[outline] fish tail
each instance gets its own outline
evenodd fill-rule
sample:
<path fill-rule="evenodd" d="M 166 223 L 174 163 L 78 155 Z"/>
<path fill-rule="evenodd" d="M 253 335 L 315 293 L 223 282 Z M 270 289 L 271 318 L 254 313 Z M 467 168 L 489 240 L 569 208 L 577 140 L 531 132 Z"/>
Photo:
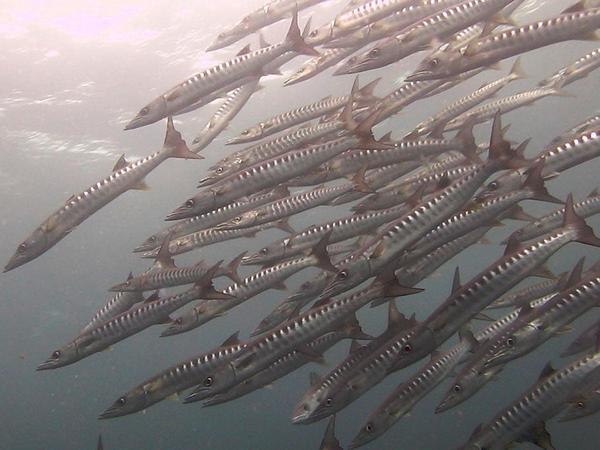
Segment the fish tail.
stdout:
<path fill-rule="evenodd" d="M 527 78 L 527 74 L 525 72 L 522 67 L 521 61 L 521 57 L 518 57 L 515 61 L 511 69 L 509 76 L 512 80 L 515 80 Z"/>
<path fill-rule="evenodd" d="M 320 54 L 311 46 L 306 43 L 303 38 L 300 30 L 298 24 L 298 14 L 296 10 L 292 17 L 292 21 L 290 27 L 286 36 L 286 41 L 291 45 L 292 49 L 301 54 L 312 56 L 319 56 Z"/>
<path fill-rule="evenodd" d="M 600 240 L 594 233 L 593 229 L 587 224 L 583 218 L 576 214 L 573 205 L 573 196 L 571 192 L 567 198 L 565 205 L 565 210 L 563 218 L 563 228 L 575 228 L 577 232 L 577 237 L 575 241 L 585 244 L 600 247 Z"/>
<path fill-rule="evenodd" d="M 545 181 L 543 175 L 544 161 L 542 160 L 537 163 L 527 170 L 527 177 L 523 183 L 523 187 L 530 190 L 532 194 L 531 199 L 553 203 L 557 203 L 562 204 L 563 202 L 559 199 L 551 195 L 547 190 L 545 186 Z"/>
<path fill-rule="evenodd" d="M 504 133 L 502 127 L 500 109 L 495 114 L 493 122 L 489 148 L 489 154 L 488 158 L 490 162 L 494 162 L 500 165 L 500 167 L 508 169 L 516 169 L 524 167 L 528 165 L 527 161 L 519 156 L 519 152 L 517 150 L 513 150 L 510 143 L 504 139 Z"/>
<path fill-rule="evenodd" d="M 169 158 L 196 159 L 204 159 L 204 157 L 190 151 L 182 137 L 180 132 L 175 129 L 172 118 L 170 115 L 167 122 L 167 129 L 163 146 L 169 153 Z"/>

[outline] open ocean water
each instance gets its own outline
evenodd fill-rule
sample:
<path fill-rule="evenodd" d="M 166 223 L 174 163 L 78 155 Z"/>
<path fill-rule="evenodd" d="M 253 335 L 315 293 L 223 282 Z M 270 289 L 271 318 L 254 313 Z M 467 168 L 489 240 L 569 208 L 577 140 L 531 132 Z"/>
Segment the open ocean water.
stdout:
<path fill-rule="evenodd" d="M 331 69 L 308 81 L 284 88 L 280 76 L 262 78 L 263 89 L 256 93 L 224 132 L 203 153 L 205 161 L 168 160 L 147 178 L 150 192 L 129 191 L 92 216 L 55 247 L 32 263 L 0 276 L 0 450 L 95 450 L 98 433 L 102 433 L 105 450 L 318 449 L 326 423 L 291 425 L 291 410 L 307 387 L 310 371 L 325 372 L 345 356 L 350 342 L 344 340 L 326 354 L 327 367 L 309 364 L 266 388 L 229 403 L 209 408 L 166 400 L 140 413 L 106 421 L 97 421 L 97 416 L 128 389 L 168 366 L 216 346 L 238 329 L 244 339 L 287 293 L 272 289 L 199 328 L 181 335 L 159 338 L 162 326 L 154 326 L 78 363 L 56 370 L 40 372 L 34 370 L 55 349 L 69 341 L 104 302 L 107 288 L 123 280 L 128 272 L 141 273 L 150 263 L 129 251 L 164 226 L 163 217 L 193 193 L 197 182 L 215 161 L 242 146 L 224 146 L 224 141 L 266 117 L 324 97 L 349 93 L 354 76 L 331 77 Z M 67 198 L 108 174 L 122 152 L 130 159 L 147 155 L 162 147 L 165 121 L 124 133 L 123 127 L 148 101 L 196 72 L 233 56 L 247 42 L 258 45 L 256 34 L 214 53 L 203 51 L 218 33 L 262 5 L 265 0 L 197 1 L 4 1 L 0 5 L 0 230 L 0 260 L 6 262 L 22 240 Z M 440 450 L 453 448 L 465 442 L 477 424 L 489 420 L 535 381 L 548 359 L 560 368 L 566 364 L 558 355 L 582 328 L 598 318 L 597 308 L 575 322 L 575 332 L 551 339 L 531 354 L 508 365 L 497 379 L 457 408 L 438 415 L 432 413 L 448 386 L 448 379 L 368 449 Z M 549 97 L 503 116 L 503 123 L 511 125 L 507 137 L 516 142 L 531 137 L 527 155 L 536 155 L 551 139 L 600 110 L 600 71 L 565 88 L 573 97 Z M 454 267 L 458 265 L 465 282 L 502 254 L 501 240 L 524 223 L 506 220 L 506 226 L 493 229 L 487 236 L 493 244 L 478 244 L 457 256 L 420 284 L 425 293 L 396 300 L 401 311 L 422 320 L 449 294 Z M 390 129 L 397 138 L 449 102 L 508 72 L 513 58 L 502 62 L 502 72 L 489 70 L 439 95 L 416 102 L 374 129 L 378 138 Z M 522 63 L 528 77 L 504 88 L 501 96 L 536 86 L 537 82 L 598 46 L 597 42 L 569 41 L 523 54 Z M 409 377 L 422 363 L 393 374 L 337 416 L 337 436 L 345 448 L 368 414 L 399 382 Z M 558 450 L 600 450 L 598 415 L 574 422 L 549 421 L 549 429 Z M 254 252 L 285 233 L 271 229 L 255 236 L 217 244 L 176 258 L 179 266 L 203 259 L 212 264 L 221 259 L 230 260 L 246 249 Z M 572 191 L 578 201 L 599 184 L 600 158 L 570 169 L 547 185 L 552 194 L 563 199 Z M 382 95 L 394 89 L 425 55 L 421 52 L 391 66 L 360 74 L 361 85 L 382 76 L 374 94 Z M 550 259 L 549 266 L 556 274 L 571 268 L 579 257 L 588 254 L 587 265 L 598 260 L 599 250 L 571 242 Z M 525 11 L 516 15 L 518 24 L 556 15 L 574 0 L 527 1 Z M 175 125 L 189 143 L 217 108 L 214 104 L 176 118 Z M 297 229 L 349 213 L 347 207 L 321 206 L 292 218 L 291 224 Z M 301 24 L 311 15 L 315 27 L 329 22 L 345 4 L 345 0 L 329 0 L 300 13 Z M 385 327 L 385 307 L 361 310 L 358 316 L 365 332 L 378 335 Z M 290 22 L 286 19 L 263 30 L 268 42 L 280 42 Z M 318 271 L 309 268 L 287 281 L 289 294 Z M 556 208 L 552 205 L 526 200 L 523 209 L 536 216 Z M 300 55 L 282 68 L 285 74 L 293 72 L 306 57 Z M 480 141 L 488 139 L 490 123 L 475 128 Z M 587 220 L 599 232 L 600 216 Z M 242 274 L 250 274 L 257 266 L 243 266 Z M 534 448 L 527 444 L 517 444 L 516 448 Z"/>

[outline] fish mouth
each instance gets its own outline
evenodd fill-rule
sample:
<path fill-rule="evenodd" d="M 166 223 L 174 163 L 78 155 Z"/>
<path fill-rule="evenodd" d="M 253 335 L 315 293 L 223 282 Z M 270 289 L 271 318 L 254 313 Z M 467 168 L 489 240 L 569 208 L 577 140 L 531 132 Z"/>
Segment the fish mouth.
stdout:
<path fill-rule="evenodd" d="M 185 404 L 192 403 L 207 399 L 213 396 L 209 393 L 210 389 L 205 387 L 199 387 L 187 396 L 186 396 L 182 402 Z"/>
<path fill-rule="evenodd" d="M 408 76 L 403 80 L 406 82 L 412 82 L 430 80 L 436 79 L 436 74 L 433 72 L 429 70 L 420 70 L 422 71 L 417 71 Z"/>
<path fill-rule="evenodd" d="M 347 65 L 345 64 L 338 67 L 332 74 L 332 75 L 336 76 L 340 75 L 351 74 L 356 73 L 362 71 L 356 68 L 360 66 L 360 63 L 352 65 Z"/>
<path fill-rule="evenodd" d="M 12 257 L 6 265 L 3 270 L 3 274 L 10 271 L 26 263 L 28 261 L 22 261 L 15 257 Z"/>
<path fill-rule="evenodd" d="M 241 265 L 250 265 L 261 264 L 261 261 L 259 261 L 259 255 L 250 255 L 248 256 L 244 256 L 241 260 Z"/>
<path fill-rule="evenodd" d="M 283 83 L 284 86 L 289 86 L 300 82 L 305 80 L 308 76 L 310 74 L 308 74 L 303 71 L 299 71 L 301 72 L 297 72 L 286 79 Z"/>
<path fill-rule="evenodd" d="M 185 330 L 180 329 L 178 326 L 173 326 L 173 325 L 166 328 L 162 333 L 161 331 L 160 337 L 166 337 L 175 335 L 183 333 Z"/>
<path fill-rule="evenodd" d="M 503 352 L 498 353 L 493 356 L 489 357 L 484 363 L 483 365 L 483 369 L 491 369 L 496 367 L 507 362 L 505 360 L 508 355 L 508 353 L 503 351 Z"/>
<path fill-rule="evenodd" d="M 107 419 L 119 417 L 124 415 L 126 415 L 121 412 L 119 408 L 114 406 L 111 406 L 99 415 L 98 418 L 100 420 L 105 420 Z"/>
<path fill-rule="evenodd" d="M 202 180 L 199 180 L 197 187 L 201 187 L 212 184 L 216 181 L 216 177 L 211 175 L 201 179 Z"/>
<path fill-rule="evenodd" d="M 36 371 L 51 370 L 62 366 L 58 360 L 51 357 L 52 358 L 49 358 L 44 362 L 37 366 Z"/>
<path fill-rule="evenodd" d="M 125 131 L 126 131 L 139 128 L 148 125 L 157 121 L 159 120 L 154 120 L 152 121 L 148 120 L 147 116 L 140 116 L 138 113 L 131 121 L 125 125 L 124 130 Z"/>
<path fill-rule="evenodd" d="M 141 256 L 141 258 L 148 259 L 154 259 L 158 256 L 159 250 L 160 249 L 155 249 L 148 251 L 144 252 Z"/>
<path fill-rule="evenodd" d="M 189 207 L 185 206 L 180 206 L 166 216 L 165 219 L 167 221 L 178 220 L 187 218 L 192 216 L 195 215 L 190 209 Z"/>
<path fill-rule="evenodd" d="M 134 291 L 137 289 L 133 289 L 133 287 L 126 283 L 122 283 L 111 287 L 108 290 L 111 292 L 127 292 Z"/>
<path fill-rule="evenodd" d="M 208 407 L 216 405 L 223 403 L 227 401 L 227 399 L 222 397 L 220 394 L 215 394 L 217 395 L 212 396 L 202 403 L 202 407 Z"/>
<path fill-rule="evenodd" d="M 447 400 L 443 400 L 435 409 L 434 412 L 435 414 L 439 414 L 448 410 L 454 406 L 454 404 L 449 404 L 451 403 Z"/>
<path fill-rule="evenodd" d="M 296 413 L 292 416 L 291 421 L 294 424 L 303 424 L 308 423 L 309 416 L 309 412 L 304 411 Z"/>
<path fill-rule="evenodd" d="M 145 242 L 138 246 L 133 249 L 133 252 L 136 253 L 146 252 L 151 251 L 159 247 L 158 246 L 158 245 L 153 243 Z"/>

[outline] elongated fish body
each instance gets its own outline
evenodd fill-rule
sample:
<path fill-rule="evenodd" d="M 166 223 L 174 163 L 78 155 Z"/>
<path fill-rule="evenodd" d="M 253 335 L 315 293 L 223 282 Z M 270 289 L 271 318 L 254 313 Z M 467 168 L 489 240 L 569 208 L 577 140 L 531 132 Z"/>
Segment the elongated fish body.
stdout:
<path fill-rule="evenodd" d="M 564 143 L 570 139 L 584 132 L 599 126 L 600 124 L 600 115 L 595 115 L 588 118 L 562 134 L 562 135 L 555 138 L 550 142 L 549 146 L 556 146 Z"/>
<path fill-rule="evenodd" d="M 465 365 L 461 367 L 459 372 L 454 379 L 444 397 L 435 410 L 436 414 L 446 411 L 460 404 L 474 395 L 489 382 L 492 380 L 502 371 L 503 367 L 499 366 L 495 367 L 484 367 L 487 356 L 493 342 L 499 336 L 507 329 L 513 326 L 519 317 L 520 309 L 515 310 L 492 323 L 490 326 L 496 325 L 494 329 L 494 333 L 489 333 L 485 335 L 486 342 L 482 339 L 478 339 L 482 344 L 473 355 L 466 359 Z M 554 297 L 553 293 L 530 302 L 529 307 L 537 309 Z"/>
<path fill-rule="evenodd" d="M 543 151 L 532 161 L 532 165 L 536 164 L 543 160 L 544 167 L 543 176 L 550 175 L 561 172 L 575 166 L 594 158 L 600 156 L 600 126 L 595 128 L 585 131 L 563 143 L 556 145 L 549 146 Z M 482 196 L 492 191 L 501 192 L 506 192 L 513 189 L 522 183 L 523 171 L 519 170 L 509 172 L 499 177 L 487 185 L 485 190 L 482 194 Z"/>
<path fill-rule="evenodd" d="M 254 165 L 232 175 L 189 199 L 167 217 L 171 220 L 184 218 L 202 213 L 226 204 L 248 194 L 277 185 L 288 179 L 299 175 L 314 168 L 358 143 L 358 138 L 351 136 L 347 136 L 298 150 L 292 151 L 285 154 Z"/>
<path fill-rule="evenodd" d="M 386 294 L 389 288 L 381 283 L 375 283 L 369 287 L 350 296 L 344 297 L 313 308 L 276 328 L 275 330 L 253 340 L 242 354 L 207 377 L 204 383 L 200 386 L 186 398 L 185 403 L 200 400 L 225 391 L 232 386 L 259 372 L 284 355 L 315 339 L 319 336 L 335 328 L 346 320 L 353 313 L 372 300 Z M 393 295 L 417 292 L 406 288 L 399 288 Z"/>
<path fill-rule="evenodd" d="M 171 287 L 195 283 L 205 276 L 209 268 L 204 262 L 200 262 L 192 266 L 180 267 L 173 266 L 156 269 L 134 277 L 123 283 L 114 286 L 109 289 L 112 291 L 120 292 L 135 291 L 145 291 Z"/>
<path fill-rule="evenodd" d="M 358 214 L 311 226 L 300 232 L 275 242 L 255 253 L 244 258 L 241 264 L 266 264 L 295 255 L 311 247 L 330 231 L 329 243 L 333 243 L 342 241 L 368 232 L 404 214 L 407 210 L 406 205 L 400 205 L 383 210 Z"/>
<path fill-rule="evenodd" d="M 520 229 L 514 232 L 514 237 L 520 241 L 526 241 L 537 237 L 560 225 L 564 212 L 564 208 L 560 208 L 534 221 Z M 574 209 L 577 215 L 584 218 L 590 217 L 596 214 L 600 213 L 600 194 L 594 193 L 583 200 L 574 204 Z"/>
<path fill-rule="evenodd" d="M 232 230 L 220 230 L 213 227 L 179 237 L 171 241 L 169 245 L 169 251 L 173 256 L 189 252 L 196 249 L 201 248 L 217 243 L 241 237 L 254 237 L 258 232 L 278 226 L 278 224 L 267 224 L 249 228 Z M 143 258 L 155 258 L 158 253 L 158 248 L 141 254 Z"/>
<path fill-rule="evenodd" d="M 412 177 L 395 185 L 382 189 L 369 197 L 357 205 L 354 209 L 357 211 L 376 210 L 390 207 L 390 205 L 398 202 L 407 200 L 421 188 L 425 194 L 433 192 L 442 180 L 453 181 L 476 169 L 478 164 L 469 164 L 433 172 L 424 176 Z M 455 164 L 460 162 L 465 163 L 464 157 L 451 161 Z"/>
<path fill-rule="evenodd" d="M 81 193 L 68 199 L 64 205 L 50 216 L 23 242 L 18 246 L 17 250 L 5 267 L 4 272 L 14 269 L 38 257 L 50 249 L 66 236 L 76 227 L 100 209 L 125 192 L 131 189 L 139 188 L 146 176 L 159 165 L 168 158 L 181 158 L 200 159 L 201 157 L 189 151 L 179 132 L 175 130 L 171 119 L 169 118 L 165 140 L 162 149 L 136 161 L 127 163 L 122 156 L 111 175 L 99 181 Z"/>
<path fill-rule="evenodd" d="M 436 114 L 417 125 L 415 129 L 410 134 L 411 137 L 432 133 L 437 134 L 444 130 L 446 124 L 455 118 L 465 113 L 482 102 L 492 97 L 504 87 L 513 81 L 524 78 L 524 75 L 520 68 L 519 60 L 516 61 L 510 73 L 506 76 L 492 82 L 488 83 L 471 93 L 451 103 Z"/>
<path fill-rule="evenodd" d="M 269 289 L 280 289 L 285 286 L 284 281 L 294 274 L 306 268 L 319 264 L 319 260 L 314 254 L 289 260 L 264 269 L 245 278 L 239 283 L 234 283 L 223 290 L 224 294 L 230 298 L 226 300 L 205 300 L 179 317 L 173 320 L 171 324 L 160 336 L 168 336 L 181 333 L 196 328 L 221 315 L 261 293 Z"/>
<path fill-rule="evenodd" d="M 488 66 L 503 59 L 542 47 L 566 40 L 584 38 L 600 27 L 600 8 L 592 8 L 587 10 L 563 14 L 556 17 L 486 35 L 471 43 L 464 54 L 459 51 L 449 52 L 442 58 L 426 59 L 419 65 L 414 73 L 406 79 L 410 81 L 445 78 L 479 67 Z"/>
<path fill-rule="evenodd" d="M 447 351 L 432 357 L 431 361 L 419 369 L 413 376 L 393 390 L 386 398 L 369 416 L 357 435 L 352 440 L 351 448 L 357 448 L 379 437 L 401 418 L 410 412 L 415 405 L 440 383 L 444 380 L 447 375 L 451 372 L 465 354 L 473 348 L 473 344 L 466 340 L 462 341 Z"/>
<path fill-rule="evenodd" d="M 348 69 L 346 73 L 352 73 L 379 68 L 400 60 L 428 46 L 432 40 L 445 38 L 456 32 L 468 27 L 489 17 L 496 13 L 513 0 L 465 0 L 439 11 L 419 21 L 403 30 L 399 35 L 383 40 L 374 47 L 358 57 L 354 66 Z"/>
<path fill-rule="evenodd" d="M 305 127 L 299 128 L 288 134 L 283 135 L 262 143 L 259 143 L 246 149 L 236 152 L 222 160 L 209 170 L 209 176 L 200 181 L 199 186 L 204 186 L 214 184 L 244 169 L 260 162 L 268 160 L 305 145 L 343 129 L 341 122 L 334 121 L 318 124 L 311 127 Z"/>
<path fill-rule="evenodd" d="M 600 380 L 591 389 L 581 392 L 576 396 L 568 401 L 567 406 L 563 412 L 559 420 L 562 422 L 574 420 L 589 416 L 590 415 L 598 413 L 600 410 Z"/>
<path fill-rule="evenodd" d="M 334 19 L 334 30 L 338 29 L 347 32 L 355 30 L 376 21 L 384 18 L 417 2 L 414 0 L 373 0 L 357 7 L 353 9 L 340 14 Z"/>
<path fill-rule="evenodd" d="M 378 118 L 379 122 L 397 113 L 410 104 L 425 97 L 434 90 L 446 84 L 446 81 L 442 81 L 408 82 L 403 84 L 397 89 L 393 91 L 378 102 L 377 106 L 380 112 Z"/>
<path fill-rule="evenodd" d="M 447 261 L 465 249 L 476 243 L 489 231 L 490 227 L 486 226 L 478 228 L 439 246 L 434 250 L 425 255 L 418 258 L 407 256 L 412 262 L 407 265 L 399 264 L 399 269 L 394 273 L 400 284 L 412 287 L 432 273 Z M 412 250 L 407 253 L 412 253 Z"/>
<path fill-rule="evenodd" d="M 541 297 L 556 293 L 562 285 L 564 285 L 566 273 L 563 273 L 559 278 L 544 280 L 507 294 L 501 297 L 488 306 L 487 309 L 505 308 L 512 307 L 521 307 L 525 304 Z"/>
<path fill-rule="evenodd" d="M 211 228 L 238 215 L 243 212 L 260 206 L 270 202 L 288 196 L 289 192 L 286 188 L 278 187 L 265 193 L 259 193 L 231 203 L 204 214 L 195 216 L 176 223 L 154 234 L 148 238 L 139 246 L 134 249 L 134 252 L 143 252 L 152 250 L 159 247 L 164 240 L 168 236 L 175 238 L 183 236 L 203 230 Z"/>
<path fill-rule="evenodd" d="M 536 101 L 549 96 L 556 95 L 560 95 L 560 91 L 552 87 L 546 87 L 542 88 L 538 88 L 522 92 L 495 100 L 489 102 L 466 112 L 447 123 L 445 131 L 455 130 L 461 128 L 467 120 L 474 120 L 478 123 L 483 123 L 493 118 L 494 114 L 498 111 L 504 114 L 524 106 L 530 105 Z"/>
<path fill-rule="evenodd" d="M 285 40 L 279 44 L 271 45 L 246 53 L 240 54 L 229 60 L 198 73 L 164 93 L 143 108 L 139 112 L 127 125 L 124 129 L 129 130 L 150 124 L 202 100 L 202 98 L 227 86 L 232 89 L 244 84 L 248 76 L 262 75 L 266 65 L 289 51 L 296 51 L 315 54 L 314 50 L 308 48 L 301 37 L 297 22 L 297 14 L 294 14 L 291 25 Z"/>
<path fill-rule="evenodd" d="M 255 375 L 234 386 L 225 392 L 215 395 L 202 404 L 206 406 L 218 404 L 238 398 L 273 382 L 294 371 L 312 361 L 310 356 L 296 350 L 292 351 L 278 359 L 266 368 Z M 322 354 L 341 340 L 350 338 L 363 339 L 366 337 L 360 328 L 357 321 L 350 321 L 351 325 L 340 327 L 340 329 L 329 332 L 308 343 L 307 346 L 313 354 L 318 355 Z"/>
<path fill-rule="evenodd" d="M 583 56 L 569 66 L 563 68 L 548 78 L 540 82 L 540 86 L 549 85 L 557 85 L 565 86 L 585 77 L 590 73 L 600 67 L 600 47 Z"/>
<path fill-rule="evenodd" d="M 460 404 L 470 398 L 485 386 L 488 382 L 492 380 L 502 371 L 503 367 L 492 367 L 484 368 L 484 364 L 492 341 L 502 334 L 505 330 L 513 325 L 520 315 L 520 309 L 517 309 L 497 320 L 476 335 L 476 339 L 483 344 L 469 357 L 466 358 L 465 365 L 461 367 L 451 384 L 444 397 L 435 410 L 436 413 L 440 413 L 450 409 Z M 529 304 L 531 308 L 538 308 L 551 299 L 555 294 L 553 293 L 535 300 Z"/>
<path fill-rule="evenodd" d="M 229 140 L 226 144 L 236 144 L 245 143 L 258 140 L 287 129 L 336 111 L 341 110 L 351 98 L 348 94 L 343 96 L 328 96 L 316 102 L 298 107 L 267 119 L 250 128 L 242 131 L 239 136 Z M 378 81 L 373 81 L 356 92 L 354 98 L 359 104 L 368 104 L 376 100 L 371 93 Z"/>
<path fill-rule="evenodd" d="M 190 302 L 203 296 L 206 291 L 205 287 L 201 285 L 196 285 L 183 293 L 148 302 L 118 315 L 94 328 L 78 336 L 72 341 L 54 352 L 45 362 L 38 366 L 37 370 L 53 369 L 71 364 L 106 348 L 153 325 L 164 322 L 169 319 L 170 314 Z"/>
<path fill-rule="evenodd" d="M 539 422 L 552 417 L 560 411 L 568 399 L 575 394 L 584 390 L 598 380 L 600 363 L 600 353 L 596 353 L 577 360 L 563 369 L 541 379 L 509 406 L 472 436 L 467 443 L 459 449 L 466 450 L 486 448 L 492 450 L 504 449 L 506 445 L 518 438 L 527 430 Z"/>
<path fill-rule="evenodd" d="M 258 77 L 234 90 L 227 95 L 223 102 L 199 134 L 192 140 L 191 150 L 197 153 L 206 147 L 227 127 L 229 123 L 243 107 L 253 94 L 259 87 L 259 79 Z"/>
<path fill-rule="evenodd" d="M 599 306 L 600 294 L 600 276 L 598 270 L 568 289 L 559 293 L 552 299 L 544 305 L 528 314 L 524 314 L 520 320 L 504 332 L 502 336 L 497 339 L 485 363 L 485 367 L 493 367 L 504 364 L 528 353 L 546 341 L 562 328 L 595 306 Z"/>
<path fill-rule="evenodd" d="M 347 48 L 339 48 L 326 49 L 318 56 L 316 56 L 304 62 L 297 70 L 297 71 L 284 80 L 284 85 L 289 86 L 306 80 L 312 78 L 322 72 L 335 65 L 355 52 L 358 48 L 352 47 Z"/>
<path fill-rule="evenodd" d="M 361 46 L 396 34 L 405 28 L 445 7 L 458 3 L 463 0 L 425 0 L 421 2 L 412 2 L 412 4 L 405 6 L 391 14 L 367 25 L 367 26 L 345 35 L 325 45 L 325 47 L 345 48 Z M 349 67 L 353 62 L 347 61 Z"/>
<path fill-rule="evenodd" d="M 88 331 L 96 327 L 102 323 L 132 308 L 135 304 L 143 301 L 144 299 L 142 292 L 138 291 L 132 292 L 118 292 L 108 298 L 104 306 L 103 306 L 96 312 L 92 318 L 81 330 L 79 334 L 83 334 Z M 129 275 L 132 279 L 132 274 Z"/>
<path fill-rule="evenodd" d="M 569 345 L 565 351 L 561 353 L 561 357 L 570 356 L 593 348 L 596 343 L 597 337 L 600 330 L 600 319 L 586 329 Z"/>
<path fill-rule="evenodd" d="M 223 48 L 271 24 L 275 23 L 288 17 L 293 13 L 317 4 L 324 0 L 272 0 L 260 8 L 244 17 L 239 23 L 230 29 L 220 33 L 215 40 L 206 50 L 211 51 Z"/>
<path fill-rule="evenodd" d="M 377 190 L 400 177 L 415 169 L 419 163 L 412 161 L 414 162 L 407 162 L 385 166 L 367 171 L 364 177 L 364 180 L 367 186 L 373 190 Z M 331 201 L 330 205 L 340 205 L 354 201 L 364 197 L 367 193 L 356 191 L 350 191 L 343 194 Z"/>
<path fill-rule="evenodd" d="M 229 360 L 245 348 L 246 344 L 238 341 L 236 334 L 222 345 L 215 349 L 185 360 L 165 370 L 146 380 L 120 397 L 106 410 L 100 415 L 99 419 L 105 419 L 118 417 L 144 410 L 150 406 L 184 390 L 192 387 L 202 380 L 205 373 L 210 371 Z"/>
<path fill-rule="evenodd" d="M 220 224 L 217 228 L 222 229 L 231 229 L 246 228 L 267 223 L 284 218 L 329 202 L 340 195 L 354 189 L 354 185 L 351 182 L 336 186 L 323 186 L 307 191 L 299 192 L 277 201 L 269 203 L 253 210 L 245 212 L 224 223 Z"/>

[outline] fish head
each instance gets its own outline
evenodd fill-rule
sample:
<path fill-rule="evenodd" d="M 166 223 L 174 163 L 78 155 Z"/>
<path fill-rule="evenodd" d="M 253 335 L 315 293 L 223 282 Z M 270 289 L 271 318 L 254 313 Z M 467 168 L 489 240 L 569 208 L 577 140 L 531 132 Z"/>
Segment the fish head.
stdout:
<path fill-rule="evenodd" d="M 216 192 L 210 189 L 207 189 L 188 199 L 182 204 L 167 216 L 166 220 L 178 220 L 201 214 L 215 208 L 217 203 L 216 198 Z"/>
<path fill-rule="evenodd" d="M 547 333 L 541 323 L 535 320 L 519 328 L 506 333 L 498 339 L 494 346 L 493 350 L 487 358 L 484 367 L 489 368 L 502 365 L 522 355 L 527 349 L 531 349 L 535 344 L 539 342 L 543 335 Z"/>
<path fill-rule="evenodd" d="M 197 387 L 184 399 L 183 403 L 190 403 L 203 400 L 223 392 L 236 384 L 236 373 L 234 367 L 229 363 L 225 363 L 216 367 L 210 372 L 204 374 Z"/>
<path fill-rule="evenodd" d="M 215 39 L 206 49 L 207 52 L 217 50 L 225 47 L 236 42 L 241 39 L 245 36 L 244 31 L 248 26 L 241 26 L 242 22 L 235 27 L 230 30 L 222 31 L 224 32 L 219 33 Z"/>
<path fill-rule="evenodd" d="M 239 136 L 232 138 L 227 141 L 227 144 L 235 144 L 244 143 L 250 141 L 256 140 L 261 138 L 265 129 L 266 123 L 261 122 L 255 126 L 242 131 Z M 266 129 L 270 128 L 273 124 L 268 123 L 268 127 Z"/>
<path fill-rule="evenodd" d="M 143 410 L 160 399 L 151 399 L 155 389 L 152 383 L 146 383 L 136 387 L 120 397 L 108 408 L 104 412 L 100 414 L 99 419 L 106 419 L 118 417 L 134 413 Z"/>
<path fill-rule="evenodd" d="M 108 291 L 117 292 L 131 292 L 136 291 L 143 290 L 143 278 L 137 277 L 133 277 L 128 279 L 124 282 L 113 286 Z"/>
<path fill-rule="evenodd" d="M 141 109 L 133 119 L 125 126 L 124 130 L 130 130 L 148 125 L 158 121 L 166 117 L 169 113 L 166 100 L 164 96 L 160 96 Z"/>
<path fill-rule="evenodd" d="M 501 367 L 496 367 L 488 369 L 484 369 L 479 365 L 476 367 L 465 368 L 454 381 L 447 392 L 445 396 L 435 410 L 436 414 L 443 412 L 452 408 L 465 401 L 477 392 L 503 368 Z"/>
<path fill-rule="evenodd" d="M 208 176 L 200 180 L 197 187 L 201 187 L 211 185 L 244 168 L 247 164 L 247 158 L 240 156 L 227 161 L 224 161 L 220 164 L 210 169 Z"/>
<path fill-rule="evenodd" d="M 53 369 L 65 366 L 73 363 L 81 359 L 78 339 L 75 340 L 58 349 L 54 350 L 46 361 L 38 366 L 36 370 L 40 371 Z"/>
<path fill-rule="evenodd" d="M 320 45 L 332 38 L 334 30 L 332 24 L 328 24 L 318 28 L 313 29 L 304 39 L 307 45 L 311 46 Z"/>
<path fill-rule="evenodd" d="M 567 407 L 564 411 L 564 414 L 560 417 L 559 421 L 562 422 L 574 420 L 582 418 L 595 413 L 600 409 L 600 389 L 597 389 L 580 394 L 579 394 L 567 401 Z"/>
<path fill-rule="evenodd" d="M 304 394 L 302 398 L 295 406 L 292 412 L 292 423 L 297 424 L 312 423 L 311 417 L 314 412 L 319 406 L 323 399 L 326 400 L 329 390 L 324 384 L 318 384 L 317 385 L 311 386 L 308 391 Z"/>
<path fill-rule="evenodd" d="M 479 201 L 484 201 L 492 197 L 519 189 L 523 181 L 523 174 L 518 170 L 514 170 L 501 175 L 493 180 L 485 186 L 485 188 L 477 195 L 476 200 Z"/>
<path fill-rule="evenodd" d="M 173 319 L 168 327 L 162 332 L 160 336 L 163 337 L 179 334 L 195 328 L 208 321 L 204 318 L 208 312 L 205 303 L 210 301 L 208 300 L 202 300 L 200 304 L 197 305 L 187 313 Z"/>
<path fill-rule="evenodd" d="M 391 55 L 396 44 L 396 40 L 394 38 L 390 38 L 381 41 L 367 51 L 359 55 L 350 58 L 334 72 L 334 75 L 350 74 L 375 69 L 384 66 L 394 61 Z"/>
<path fill-rule="evenodd" d="M 377 414 L 372 414 L 361 428 L 358 433 L 353 439 L 349 447 L 351 449 L 363 446 L 385 433 L 391 425 L 391 423 L 386 423 L 386 419 L 390 422 L 395 419 L 391 412 L 385 412 Z"/>
<path fill-rule="evenodd" d="M 6 265 L 3 272 L 7 272 L 20 266 L 36 258 L 48 250 L 52 245 L 53 239 L 51 239 L 51 235 L 52 231 L 47 231 L 44 224 L 33 232 L 26 240 L 19 244 L 15 252 Z"/>
<path fill-rule="evenodd" d="M 257 252 L 253 254 L 243 257 L 241 264 L 244 265 L 265 264 L 274 262 L 279 260 L 285 257 L 286 242 L 289 239 L 284 239 L 283 241 L 275 243 L 261 249 Z"/>
<path fill-rule="evenodd" d="M 461 63 L 464 57 L 459 50 L 443 47 L 435 52 L 423 59 L 414 72 L 405 79 L 407 82 L 422 81 L 449 77 L 455 73 L 460 73 L 460 69 Z"/>
<path fill-rule="evenodd" d="M 313 60 L 309 60 L 308 62 L 304 64 L 294 73 L 287 78 L 284 82 L 284 86 L 292 85 L 310 78 L 316 74 L 318 68 L 318 64 Z"/>
<path fill-rule="evenodd" d="M 136 252 L 143 252 L 153 250 L 160 247 L 165 238 L 169 235 L 171 231 L 167 229 L 165 229 L 148 237 L 142 244 L 136 247 L 133 251 Z"/>
<path fill-rule="evenodd" d="M 226 230 L 233 230 L 243 228 L 247 228 L 253 226 L 259 219 L 263 215 L 258 211 L 254 210 L 245 212 L 227 221 L 216 226 L 215 228 Z"/>
<path fill-rule="evenodd" d="M 330 280 L 329 283 L 322 293 L 320 298 L 326 298 L 335 296 L 348 290 L 358 285 L 368 277 L 370 273 L 370 266 L 367 258 L 354 258 L 346 264 L 340 265 L 339 269 Z"/>

